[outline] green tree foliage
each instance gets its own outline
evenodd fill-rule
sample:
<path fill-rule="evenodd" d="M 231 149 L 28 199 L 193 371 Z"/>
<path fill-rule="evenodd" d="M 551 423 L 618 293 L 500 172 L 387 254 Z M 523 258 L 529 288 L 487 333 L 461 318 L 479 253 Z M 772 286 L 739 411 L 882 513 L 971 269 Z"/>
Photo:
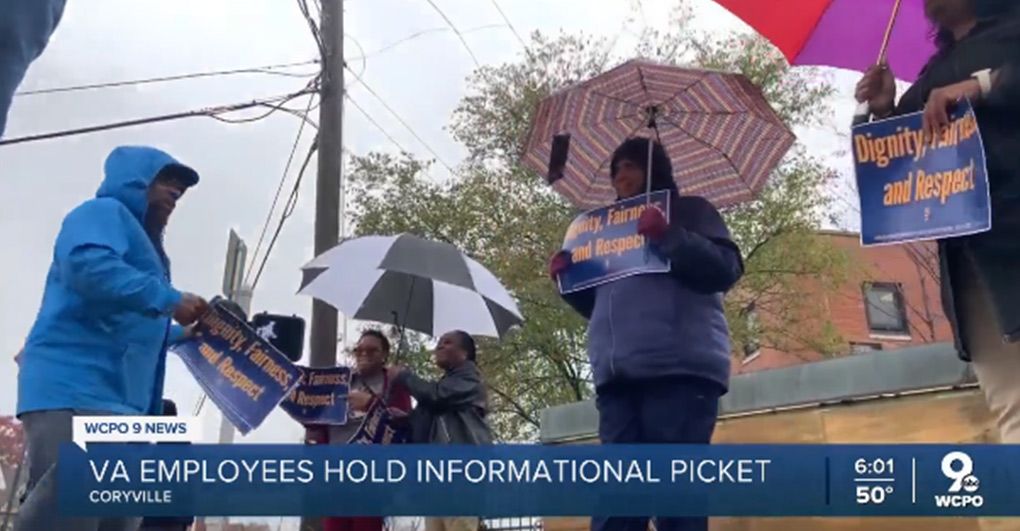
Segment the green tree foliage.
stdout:
<path fill-rule="evenodd" d="M 450 127 L 454 137 L 466 147 L 470 155 L 453 178 L 442 182 L 430 177 L 431 163 L 410 156 L 375 153 L 352 157 L 350 174 L 352 219 L 358 234 L 388 234 L 408 232 L 454 244 L 490 268 L 518 300 L 527 324 L 502 342 L 482 342 L 480 360 L 491 389 L 494 425 L 504 441 L 534 438 L 541 408 L 591 397 L 592 390 L 584 347 L 585 323 L 560 301 L 546 273 L 547 258 L 560 247 L 565 227 L 576 213 L 537 176 L 518 165 L 536 104 L 550 93 L 603 72 L 626 58 L 613 54 L 614 40 L 581 35 L 546 36 L 535 32 L 528 49 L 516 62 L 478 68 L 469 79 L 470 90 L 454 113 Z M 824 190 L 834 172 L 799 146 L 792 151 L 759 200 L 730 209 L 725 214 L 735 238 L 745 253 L 746 276 L 727 301 L 736 348 L 750 341 L 769 346 L 809 348 L 831 353 L 841 341 L 828 323 L 798 309 L 800 287 L 806 282 L 837 285 L 844 274 L 846 258 L 815 234 L 832 208 L 832 196 Z M 790 69 L 777 51 L 758 37 L 742 35 L 720 41 L 694 32 L 684 22 L 690 19 L 685 4 L 679 4 L 671 32 L 645 31 L 634 54 L 676 64 L 742 72 L 761 87 L 780 115 L 792 125 L 816 125 L 829 113 L 825 102 L 832 90 L 810 70 Z M 759 326 L 749 326 L 744 310 L 752 305 L 761 316 Z"/>

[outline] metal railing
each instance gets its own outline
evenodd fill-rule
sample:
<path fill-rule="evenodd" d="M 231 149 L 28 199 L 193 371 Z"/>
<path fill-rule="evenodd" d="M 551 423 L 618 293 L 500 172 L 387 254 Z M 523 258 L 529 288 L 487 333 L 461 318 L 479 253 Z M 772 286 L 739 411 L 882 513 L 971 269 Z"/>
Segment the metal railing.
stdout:
<path fill-rule="evenodd" d="M 538 531 L 542 530 L 542 519 L 537 517 L 510 517 L 504 518 L 483 519 L 481 523 L 481 528 L 486 531 Z"/>

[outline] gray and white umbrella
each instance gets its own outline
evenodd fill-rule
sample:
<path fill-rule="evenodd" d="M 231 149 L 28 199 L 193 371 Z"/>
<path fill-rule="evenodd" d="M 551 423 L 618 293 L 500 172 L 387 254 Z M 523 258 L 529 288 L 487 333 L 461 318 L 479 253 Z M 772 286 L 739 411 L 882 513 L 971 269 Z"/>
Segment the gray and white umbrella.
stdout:
<path fill-rule="evenodd" d="M 428 240 L 409 234 L 394 236 L 366 236 L 345 241 L 314 259 L 302 268 L 304 276 L 299 294 L 310 295 L 334 306 L 349 318 L 390 323 L 434 336 L 453 330 L 462 330 L 471 334 L 499 338 L 515 325 L 522 323 L 523 319 L 516 303 L 497 278 L 483 266 L 450 244 Z"/>

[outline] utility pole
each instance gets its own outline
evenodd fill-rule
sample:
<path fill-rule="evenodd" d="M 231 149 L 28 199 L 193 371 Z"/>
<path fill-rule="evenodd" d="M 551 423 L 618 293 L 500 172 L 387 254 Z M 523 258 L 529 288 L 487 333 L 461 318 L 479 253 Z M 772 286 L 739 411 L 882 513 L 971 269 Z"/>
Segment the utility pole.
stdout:
<path fill-rule="evenodd" d="M 343 9 L 341 0 L 322 0 L 321 7 L 320 33 L 325 51 L 322 76 L 318 147 L 318 172 L 316 190 L 316 205 L 314 239 L 314 253 L 318 256 L 336 245 L 339 239 L 341 192 L 342 134 L 343 72 Z M 332 367 L 336 364 L 338 322 L 337 313 L 334 308 L 318 300 L 313 300 L 310 339 L 310 359 L 312 367 Z"/>
<path fill-rule="evenodd" d="M 338 244 L 340 233 L 342 194 L 342 118 L 344 93 L 343 12 L 342 0 L 321 0 L 321 15 L 319 30 L 325 55 L 322 66 L 318 147 L 318 171 L 316 187 L 316 205 L 314 239 L 314 254 L 318 256 Z M 333 367 L 337 361 L 338 317 L 336 309 L 314 298 L 312 309 L 310 335 L 310 366 L 315 367 Z M 313 517 L 302 517 L 301 531 L 312 531 L 321 529 L 321 520 Z"/>

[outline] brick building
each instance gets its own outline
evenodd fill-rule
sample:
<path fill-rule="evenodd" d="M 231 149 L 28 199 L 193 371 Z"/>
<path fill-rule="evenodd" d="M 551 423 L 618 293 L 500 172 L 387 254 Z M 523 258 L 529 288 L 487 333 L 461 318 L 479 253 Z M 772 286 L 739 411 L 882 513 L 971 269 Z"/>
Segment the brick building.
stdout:
<path fill-rule="evenodd" d="M 939 288 L 937 252 L 935 244 L 923 243 L 865 248 L 861 247 L 858 234 L 842 232 L 820 232 L 819 237 L 828 238 L 835 247 L 846 253 L 850 264 L 845 282 L 835 289 L 807 281 L 801 286 L 802 292 L 797 309 L 810 317 L 805 323 L 826 323 L 838 337 L 841 344 L 838 354 L 849 354 L 880 350 L 890 350 L 930 343 L 952 341 L 951 330 L 942 310 Z M 733 358 L 733 373 L 737 374 L 784 367 L 822 359 L 826 356 L 808 347 L 783 350 L 758 344 L 737 345 Z M 752 308 L 745 315 L 748 320 L 768 323 L 770 315 L 760 315 Z"/>

